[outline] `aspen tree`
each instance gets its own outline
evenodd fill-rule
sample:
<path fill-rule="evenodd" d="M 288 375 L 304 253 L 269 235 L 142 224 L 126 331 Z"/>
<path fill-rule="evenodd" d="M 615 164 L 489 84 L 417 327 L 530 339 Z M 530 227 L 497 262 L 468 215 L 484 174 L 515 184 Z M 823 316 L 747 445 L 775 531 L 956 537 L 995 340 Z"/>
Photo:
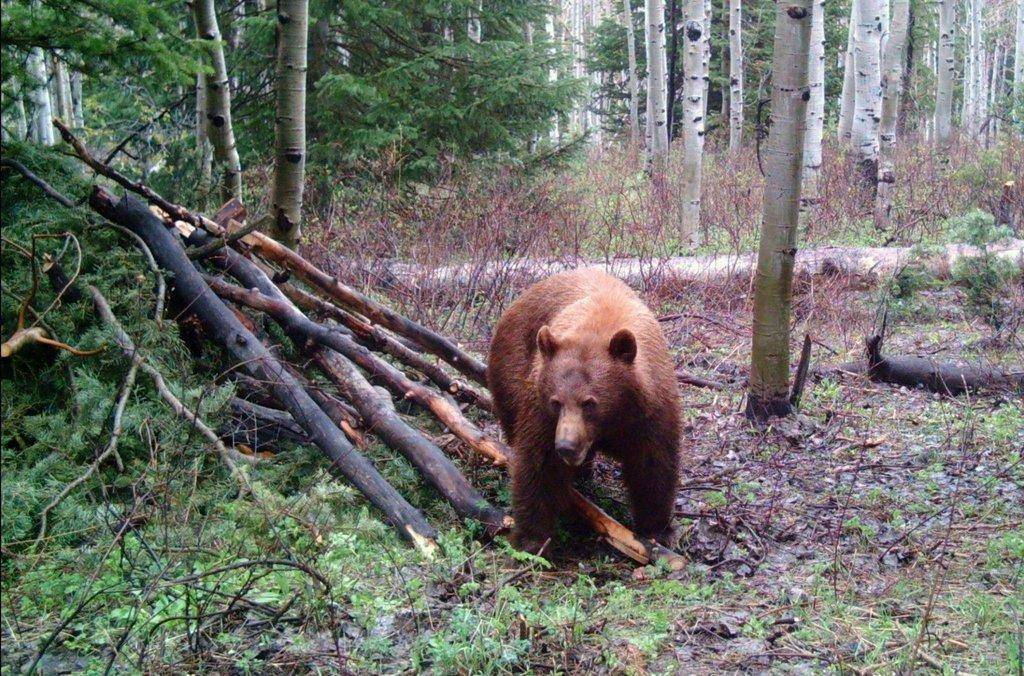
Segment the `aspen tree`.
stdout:
<path fill-rule="evenodd" d="M 773 61 L 772 122 L 765 152 L 765 180 L 761 232 L 755 282 L 751 363 L 746 413 L 751 419 L 763 421 L 772 416 L 785 416 L 791 412 L 789 385 L 789 349 L 792 276 L 797 244 L 798 216 L 807 103 L 807 76 L 811 27 L 811 0 L 785 0 L 777 3 Z"/>

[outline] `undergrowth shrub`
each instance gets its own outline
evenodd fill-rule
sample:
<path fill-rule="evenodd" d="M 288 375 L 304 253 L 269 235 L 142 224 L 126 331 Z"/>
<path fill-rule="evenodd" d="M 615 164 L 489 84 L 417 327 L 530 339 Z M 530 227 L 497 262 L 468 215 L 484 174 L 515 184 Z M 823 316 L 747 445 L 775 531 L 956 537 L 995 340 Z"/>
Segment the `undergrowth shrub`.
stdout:
<path fill-rule="evenodd" d="M 977 210 L 973 210 L 962 216 L 951 220 L 951 229 L 960 233 L 965 242 L 979 248 L 979 255 L 961 258 L 952 271 L 952 280 L 965 288 L 969 304 L 980 316 L 997 329 L 1001 327 L 1009 309 L 1005 292 L 1008 284 L 1019 277 L 1019 268 L 1013 261 L 998 257 L 990 249 L 991 244 L 1013 236 L 1009 226 L 997 226 L 993 215 Z"/>

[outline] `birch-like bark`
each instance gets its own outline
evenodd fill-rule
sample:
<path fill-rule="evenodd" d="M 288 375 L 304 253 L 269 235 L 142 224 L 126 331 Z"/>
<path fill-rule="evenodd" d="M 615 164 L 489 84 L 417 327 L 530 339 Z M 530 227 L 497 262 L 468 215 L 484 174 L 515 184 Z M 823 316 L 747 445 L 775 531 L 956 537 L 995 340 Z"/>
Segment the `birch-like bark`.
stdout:
<path fill-rule="evenodd" d="M 19 141 L 23 141 L 28 138 L 29 126 L 25 107 L 21 89 L 20 82 L 12 79 L 11 95 L 13 99 L 11 106 L 12 114 L 11 126 L 13 127 L 13 137 Z M 7 126 L 1 126 L 5 135 L 7 132 Z"/>
<path fill-rule="evenodd" d="M 549 57 L 551 61 L 548 72 L 548 81 L 553 84 L 557 82 L 558 78 L 558 70 L 555 63 L 555 59 L 557 54 L 556 35 L 553 12 L 549 12 L 546 16 L 545 26 L 550 42 Z M 552 116 L 550 131 L 550 142 L 553 146 L 557 146 L 560 137 L 558 113 Z"/>
<path fill-rule="evenodd" d="M 646 49 L 648 65 L 647 92 L 650 139 L 648 153 L 650 172 L 656 176 L 664 173 L 667 161 L 668 143 L 666 96 L 667 91 L 664 7 L 662 0 L 646 0 L 645 5 L 646 13 L 645 22 Z M 703 0 L 693 0 L 699 2 Z"/>
<path fill-rule="evenodd" d="M 800 204 L 800 222 L 801 226 L 807 223 L 813 206 L 818 200 L 818 182 L 822 158 L 822 144 L 824 124 L 825 104 L 824 79 L 825 73 L 825 33 L 824 28 L 825 0 L 812 0 L 812 9 L 808 72 L 809 97 L 803 154 L 802 185 Z"/>
<path fill-rule="evenodd" d="M 867 167 L 871 167 L 873 177 L 878 155 L 878 128 L 881 110 L 881 72 L 879 58 L 880 41 L 879 20 L 879 10 L 880 0 L 857 0 L 858 10 L 854 47 L 855 59 L 855 100 L 852 133 L 852 144 L 859 160 Z"/>
<path fill-rule="evenodd" d="M 71 74 L 70 82 L 71 86 L 72 112 L 73 121 L 76 128 L 80 128 L 84 127 L 84 106 L 82 86 L 83 82 L 83 74 L 79 71 L 75 70 Z"/>
<path fill-rule="evenodd" d="M 225 202 L 233 198 L 241 199 L 241 167 L 234 136 L 231 115 L 231 94 L 224 52 L 214 4 L 214 0 L 193 0 L 195 20 L 199 37 L 210 42 L 206 46 L 208 57 L 207 65 L 213 69 L 206 74 L 206 117 L 208 134 L 214 149 L 214 157 L 222 172 L 221 198 Z"/>
<path fill-rule="evenodd" d="M 971 138 L 979 133 L 981 106 L 981 83 L 983 70 L 981 36 L 981 0 L 968 0 L 968 32 L 967 65 L 964 70 L 964 102 L 962 114 L 962 126 L 966 134 Z"/>
<path fill-rule="evenodd" d="M 880 49 L 879 56 L 880 62 L 884 62 L 884 56 L 886 47 L 890 34 L 891 25 L 890 12 L 890 0 L 879 0 L 879 22 L 878 20 L 880 38 L 879 39 Z"/>
<path fill-rule="evenodd" d="M 707 34 L 704 0 L 686 0 L 684 7 L 684 26 L 683 30 L 684 54 L 683 114 L 682 121 L 683 151 L 680 240 L 691 245 L 696 244 L 700 220 L 703 148 L 705 127 L 704 112 L 706 69 L 704 50 Z"/>
<path fill-rule="evenodd" d="M 706 122 L 707 116 L 708 102 L 710 87 L 711 36 L 711 32 L 713 24 L 713 8 L 711 0 L 704 0 L 702 23 L 704 27 L 703 35 L 702 54 L 703 90 L 703 103 L 702 116 Z"/>
<path fill-rule="evenodd" d="M 626 29 L 627 39 L 629 100 L 629 138 L 631 143 L 637 143 L 639 139 L 639 111 L 638 96 L 639 96 L 635 38 L 631 0 L 622 0 L 623 6 L 623 21 Z"/>
<path fill-rule="evenodd" d="M 207 106 L 206 102 L 207 90 L 205 73 L 199 72 L 196 78 L 196 100 L 195 123 L 196 155 L 199 168 L 199 184 L 198 195 L 201 205 L 205 206 L 212 184 L 213 149 L 209 139 L 206 115 Z"/>
<path fill-rule="evenodd" d="M 851 140 L 855 102 L 855 73 L 856 69 L 854 49 L 858 12 L 858 0 L 851 0 L 851 12 L 848 22 L 848 37 L 846 50 L 843 55 L 843 82 L 840 103 L 840 111 L 838 129 L 839 140 L 845 142 Z"/>
<path fill-rule="evenodd" d="M 750 418 L 763 421 L 772 416 L 786 416 L 792 411 L 789 395 L 789 331 L 792 281 L 797 242 L 798 216 L 807 103 L 807 76 L 811 27 L 811 0 L 790 0 L 777 3 L 773 62 L 772 123 L 765 153 L 765 185 L 761 234 L 755 283 L 752 353 L 746 413 Z"/>
<path fill-rule="evenodd" d="M 743 100 L 743 82 L 744 78 L 743 67 L 742 34 L 742 5 L 741 0 L 730 0 L 729 23 L 729 55 L 730 77 L 729 112 L 729 126 L 730 130 L 729 143 L 730 151 L 736 152 L 742 145 L 743 125 L 744 121 Z"/>
<path fill-rule="evenodd" d="M 51 121 L 53 116 L 49 89 L 47 81 L 47 72 L 44 52 L 40 47 L 30 49 L 27 60 L 27 68 L 29 80 L 29 98 L 32 105 L 31 138 L 39 144 L 51 147 L 55 142 L 53 126 Z"/>
<path fill-rule="evenodd" d="M 1018 99 L 1024 98 L 1024 0 L 1017 0 L 1016 27 L 1014 61 L 1014 97 Z"/>
<path fill-rule="evenodd" d="M 467 36 L 472 42 L 479 43 L 482 41 L 482 32 L 481 17 L 483 9 L 482 6 L 482 0 L 478 0 L 477 4 L 473 13 L 468 20 L 467 25 Z"/>
<path fill-rule="evenodd" d="M 71 97 L 71 86 L 66 66 L 58 54 L 52 54 L 51 61 L 53 99 L 56 115 L 66 124 L 73 124 L 74 115 Z"/>
<path fill-rule="evenodd" d="M 938 7 L 939 15 L 938 19 L 939 33 L 937 52 L 937 74 L 935 114 L 935 140 L 938 147 L 944 151 L 948 149 L 951 138 L 954 71 L 955 69 L 954 44 L 955 0 L 940 0 Z"/>
<path fill-rule="evenodd" d="M 909 14 L 909 0 L 893 0 L 891 29 L 885 50 L 884 58 L 882 115 L 879 128 L 880 153 L 875 211 L 875 226 L 882 230 L 888 230 L 891 225 L 893 188 L 896 180 L 893 156 L 896 143 L 896 129 L 902 89 Z"/>
<path fill-rule="evenodd" d="M 278 0 L 278 43 L 275 86 L 275 164 L 273 188 L 271 195 L 271 212 L 274 218 L 272 236 L 292 249 L 301 237 L 302 200 L 306 154 L 306 134 L 305 125 L 308 19 L 308 0 Z"/>

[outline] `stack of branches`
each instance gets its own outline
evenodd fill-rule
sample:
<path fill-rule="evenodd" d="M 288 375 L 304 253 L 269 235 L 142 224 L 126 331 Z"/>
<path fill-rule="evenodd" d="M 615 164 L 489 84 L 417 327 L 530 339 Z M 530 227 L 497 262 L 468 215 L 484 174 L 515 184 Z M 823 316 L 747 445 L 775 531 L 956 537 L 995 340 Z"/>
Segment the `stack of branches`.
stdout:
<path fill-rule="evenodd" d="M 274 438 L 315 445 L 332 462 L 332 468 L 360 491 L 398 532 L 428 557 L 436 550 L 436 533 L 423 514 L 410 504 L 363 455 L 367 433 L 405 456 L 463 519 L 480 522 L 490 537 L 506 531 L 514 525 L 511 517 L 480 494 L 428 434 L 397 414 L 396 401 L 408 402 L 428 413 L 489 464 L 507 468 L 510 448 L 466 417 L 468 408 L 487 414 L 494 408 L 486 388 L 486 365 L 450 339 L 390 309 L 321 270 L 300 255 L 247 225 L 244 207 L 232 200 L 211 218 L 171 202 L 95 157 L 62 123 L 54 122 L 80 161 L 127 191 L 120 199 L 100 185 L 94 187 L 88 204 L 96 213 L 137 236 L 137 242 L 172 279 L 176 304 L 205 328 L 203 334 L 224 349 L 237 366 L 238 384 L 255 396 L 232 402 L 233 413 L 274 431 Z M 654 542 L 639 538 L 575 490 L 571 502 L 582 518 L 612 547 L 640 564 L 664 559 L 673 569 L 683 566 L 684 558 Z M 278 357 L 256 334 L 256 327 L 241 310 L 265 316 L 280 326 L 318 378 Z M 262 442 L 257 434 L 244 440 L 258 447 Z"/>

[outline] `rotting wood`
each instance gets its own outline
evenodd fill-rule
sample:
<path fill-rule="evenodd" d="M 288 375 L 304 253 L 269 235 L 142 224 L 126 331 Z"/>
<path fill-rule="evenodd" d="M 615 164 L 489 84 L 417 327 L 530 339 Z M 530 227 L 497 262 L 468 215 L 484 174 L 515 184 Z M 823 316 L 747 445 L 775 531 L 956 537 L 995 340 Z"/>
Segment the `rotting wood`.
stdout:
<path fill-rule="evenodd" d="M 968 393 L 1009 393 L 1024 394 L 1024 371 L 1004 371 L 998 368 L 970 365 L 960 365 L 912 355 L 886 356 L 881 355 L 881 342 L 879 334 L 866 339 L 866 360 L 845 363 L 818 370 L 818 375 L 837 374 L 852 374 L 865 376 L 874 382 L 885 383 L 914 389 L 919 388 L 947 396 L 956 396 Z"/>
<path fill-rule="evenodd" d="M 719 283 L 734 279 L 749 280 L 756 265 L 756 253 L 742 253 L 653 259 L 617 258 L 601 264 L 587 262 L 522 258 L 517 261 L 501 261 L 453 265 L 428 268 L 412 263 L 395 263 L 388 267 L 387 273 L 402 286 L 415 287 L 421 291 L 443 288 L 456 289 L 476 284 L 487 284 L 500 277 L 519 279 L 525 284 L 568 269 L 597 267 L 633 285 L 649 283 Z M 872 284 L 890 277 L 912 261 L 923 266 L 927 272 L 938 278 L 947 278 L 958 261 L 982 254 L 979 248 L 964 244 L 948 244 L 932 255 L 922 256 L 915 247 L 827 247 L 799 250 L 795 255 L 794 278 L 819 276 L 849 279 L 860 284 Z M 987 252 L 995 257 L 1013 262 L 1024 272 L 1024 239 L 1012 239 L 987 246 Z"/>

